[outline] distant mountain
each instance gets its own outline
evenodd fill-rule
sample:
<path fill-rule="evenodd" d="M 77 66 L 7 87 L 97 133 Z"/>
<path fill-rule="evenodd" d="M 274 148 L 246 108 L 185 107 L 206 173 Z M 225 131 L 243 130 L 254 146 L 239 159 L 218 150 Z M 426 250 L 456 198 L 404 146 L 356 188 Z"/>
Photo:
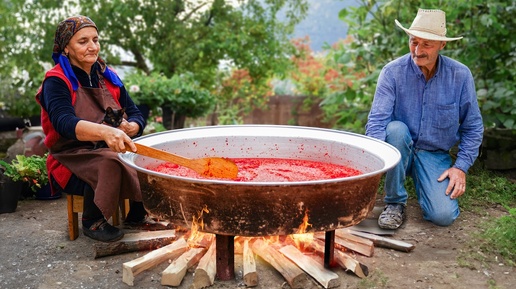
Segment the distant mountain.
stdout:
<path fill-rule="evenodd" d="M 356 0 L 307 0 L 310 5 L 307 17 L 300 23 L 296 26 L 294 34 L 291 38 L 301 38 L 307 35 L 310 37 L 311 43 L 311 47 L 313 51 L 321 51 L 324 44 L 326 43 L 330 45 L 334 44 L 340 39 L 345 39 L 347 34 L 348 27 L 347 24 L 338 18 L 339 12 L 344 8 L 351 6 L 356 5 Z"/>

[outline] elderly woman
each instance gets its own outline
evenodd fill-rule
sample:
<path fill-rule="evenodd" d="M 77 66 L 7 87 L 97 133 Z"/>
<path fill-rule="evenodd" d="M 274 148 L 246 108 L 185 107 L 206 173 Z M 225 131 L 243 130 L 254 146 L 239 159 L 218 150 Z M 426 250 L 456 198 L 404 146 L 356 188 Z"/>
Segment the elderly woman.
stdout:
<path fill-rule="evenodd" d="M 50 152 L 47 164 L 53 192 L 61 190 L 69 194 L 84 195 L 84 206 L 82 218 L 83 234 L 93 239 L 106 242 L 116 241 L 123 237 L 123 232 L 106 221 L 113 214 L 122 199 L 132 199 L 130 211 L 125 221 L 132 223 L 144 222 L 147 214 L 142 203 L 140 187 L 136 172 L 118 159 L 117 153 L 137 150 L 131 138 L 141 136 L 146 121 L 129 96 L 122 82 L 116 73 L 106 66 L 105 62 L 99 57 L 100 47 L 98 30 L 95 24 L 90 18 L 83 16 L 75 16 L 60 22 L 55 33 L 53 53 L 54 67 L 48 71 L 36 97 L 42 108 L 42 126 L 46 136 L 45 143 Z M 117 128 L 103 123 L 104 116 L 108 107 L 117 110 L 125 108 L 124 118 Z M 106 146 L 97 146 L 97 142 L 105 142 Z"/>

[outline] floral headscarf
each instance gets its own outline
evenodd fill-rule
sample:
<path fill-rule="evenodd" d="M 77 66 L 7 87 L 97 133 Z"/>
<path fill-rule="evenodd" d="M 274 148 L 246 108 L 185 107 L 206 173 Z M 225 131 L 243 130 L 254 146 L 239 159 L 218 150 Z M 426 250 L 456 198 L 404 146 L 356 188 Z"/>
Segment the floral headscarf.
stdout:
<path fill-rule="evenodd" d="M 65 74 L 72 84 L 73 90 L 77 90 L 78 86 L 78 81 L 71 66 L 68 58 L 63 53 L 64 49 L 74 35 L 81 29 L 87 27 L 94 27 L 98 32 L 98 29 L 94 22 L 88 17 L 84 16 L 73 16 L 64 20 L 59 23 L 55 33 L 52 57 L 56 65 L 60 64 Z M 100 68 L 100 72 L 104 77 L 117 86 L 122 87 L 123 84 L 118 75 L 108 68 L 105 62 L 99 57 L 97 60 Z"/>
<path fill-rule="evenodd" d="M 85 16 L 75 16 L 66 19 L 60 22 L 56 30 L 55 34 L 53 52 L 52 56 L 54 60 L 55 64 L 59 63 L 58 59 L 60 54 L 61 54 L 66 46 L 69 42 L 72 37 L 81 29 L 87 27 L 94 27 L 98 32 L 98 29 L 93 21 L 89 18 Z"/>

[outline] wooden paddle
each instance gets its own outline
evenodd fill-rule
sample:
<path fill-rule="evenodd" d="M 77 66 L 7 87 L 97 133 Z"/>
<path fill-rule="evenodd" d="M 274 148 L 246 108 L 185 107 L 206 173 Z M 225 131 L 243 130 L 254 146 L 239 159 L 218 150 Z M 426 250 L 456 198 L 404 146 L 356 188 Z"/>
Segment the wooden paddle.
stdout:
<path fill-rule="evenodd" d="M 219 157 L 210 157 L 194 159 L 187 158 L 171 153 L 140 144 L 135 143 L 137 149 L 136 153 L 142 155 L 153 158 L 162 160 L 180 165 L 191 169 L 203 176 L 213 178 L 236 179 L 238 172 L 238 168 L 234 162 L 228 159 Z"/>

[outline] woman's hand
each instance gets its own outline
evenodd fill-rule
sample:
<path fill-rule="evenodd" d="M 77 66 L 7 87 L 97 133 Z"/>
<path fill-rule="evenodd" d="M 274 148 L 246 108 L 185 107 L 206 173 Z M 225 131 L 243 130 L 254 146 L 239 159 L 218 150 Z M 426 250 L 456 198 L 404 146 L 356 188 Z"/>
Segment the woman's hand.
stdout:
<path fill-rule="evenodd" d="M 76 129 L 76 135 L 78 140 L 83 141 L 104 141 L 111 150 L 115 152 L 125 152 L 129 150 L 135 153 L 137 149 L 130 137 L 126 132 L 121 129 L 112 127 L 107 125 L 94 123 L 92 122 L 82 120 L 77 123 Z M 137 128 L 139 126 L 136 124 Z"/>
<path fill-rule="evenodd" d="M 122 130 L 118 128 L 108 127 L 109 129 L 105 131 L 103 135 L 103 139 L 112 151 L 125 153 L 129 149 L 134 152 L 137 150 L 136 147 L 130 137 Z"/>
<path fill-rule="evenodd" d="M 125 119 L 123 119 L 123 120 L 119 127 L 118 128 L 125 132 L 129 137 L 132 137 L 138 134 L 140 128 L 138 124 L 135 122 L 129 122 Z"/>

